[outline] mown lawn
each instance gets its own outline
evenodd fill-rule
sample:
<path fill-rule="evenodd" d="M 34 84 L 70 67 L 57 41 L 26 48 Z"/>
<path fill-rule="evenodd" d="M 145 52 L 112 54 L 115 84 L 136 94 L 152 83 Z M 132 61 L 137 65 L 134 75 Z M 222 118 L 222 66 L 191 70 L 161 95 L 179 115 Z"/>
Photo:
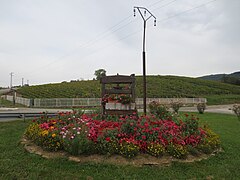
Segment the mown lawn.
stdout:
<path fill-rule="evenodd" d="M 220 135 L 224 152 L 218 154 L 209 158 L 209 159 L 187 164 L 177 162 L 168 167 L 149 167 L 151 166 L 138 167 L 104 164 L 85 163 L 81 164 L 75 162 L 71 162 L 64 158 L 58 159 L 45 159 L 37 155 L 26 152 L 19 143 L 19 141 L 23 134 L 28 122 L 17 121 L 11 122 L 0 123 L 0 179 L 145 179 L 149 180 L 154 179 L 238 179 L 240 175 L 240 123 L 235 116 L 231 115 L 215 114 L 207 113 L 199 116 L 202 124 L 208 124 L 214 131 Z"/>

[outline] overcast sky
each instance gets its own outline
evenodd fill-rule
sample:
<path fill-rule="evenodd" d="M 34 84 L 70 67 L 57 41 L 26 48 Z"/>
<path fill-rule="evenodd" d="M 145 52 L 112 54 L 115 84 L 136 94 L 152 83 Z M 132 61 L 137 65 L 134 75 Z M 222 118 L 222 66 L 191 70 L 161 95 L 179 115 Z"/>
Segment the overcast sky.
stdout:
<path fill-rule="evenodd" d="M 107 71 L 107 75 L 122 74 L 129 75 L 133 73 L 137 75 L 142 75 L 142 46 L 143 20 L 138 12 L 133 17 L 133 6 L 142 6 L 148 8 L 157 18 L 157 27 L 153 26 L 153 17 L 147 21 L 146 42 L 147 66 L 147 75 L 175 75 L 195 77 L 211 74 L 236 72 L 240 70 L 240 0 L 234 0 L 133 0 L 17 0 L 0 0 L 0 86 L 10 86 L 10 73 L 14 72 L 13 85 L 21 85 L 23 77 L 26 84 L 29 80 L 29 85 L 50 83 L 82 79 L 93 79 L 95 70 L 102 68 Z"/>

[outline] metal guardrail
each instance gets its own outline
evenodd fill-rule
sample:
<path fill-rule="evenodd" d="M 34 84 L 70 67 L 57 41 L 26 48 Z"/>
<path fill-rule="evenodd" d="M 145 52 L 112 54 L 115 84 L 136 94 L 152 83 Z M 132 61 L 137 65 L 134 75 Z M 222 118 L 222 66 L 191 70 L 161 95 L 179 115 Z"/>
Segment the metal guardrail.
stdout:
<path fill-rule="evenodd" d="M 3 112 L 5 113 L 0 113 L 0 119 L 16 118 L 21 118 L 25 121 L 26 118 L 29 118 L 40 117 L 44 115 L 48 116 L 49 117 L 56 117 L 60 115 L 57 113 L 44 113 L 46 114 L 42 113 L 28 112 L 11 112 L 7 113 Z"/>

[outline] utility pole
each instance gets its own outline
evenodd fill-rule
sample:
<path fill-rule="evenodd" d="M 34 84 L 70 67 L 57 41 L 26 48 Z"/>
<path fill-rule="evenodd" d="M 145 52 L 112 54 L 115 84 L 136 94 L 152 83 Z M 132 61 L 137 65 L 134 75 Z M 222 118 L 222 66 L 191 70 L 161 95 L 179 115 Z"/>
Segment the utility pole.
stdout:
<path fill-rule="evenodd" d="M 137 9 L 142 18 L 144 23 L 143 26 L 144 24 L 143 35 L 143 50 L 142 54 L 143 62 L 143 99 L 144 111 L 145 116 L 146 114 L 146 59 L 145 44 L 146 40 L 145 42 L 146 36 L 146 24 L 149 19 L 153 17 L 154 19 L 154 26 L 156 26 L 156 18 L 147 8 L 141 7 L 134 7 L 134 16 L 136 16 L 136 9 Z"/>
<path fill-rule="evenodd" d="M 10 89 L 12 89 L 12 78 L 14 73 L 12 71 L 10 74 Z"/>
<path fill-rule="evenodd" d="M 22 88 L 24 84 L 24 78 L 22 78 Z"/>

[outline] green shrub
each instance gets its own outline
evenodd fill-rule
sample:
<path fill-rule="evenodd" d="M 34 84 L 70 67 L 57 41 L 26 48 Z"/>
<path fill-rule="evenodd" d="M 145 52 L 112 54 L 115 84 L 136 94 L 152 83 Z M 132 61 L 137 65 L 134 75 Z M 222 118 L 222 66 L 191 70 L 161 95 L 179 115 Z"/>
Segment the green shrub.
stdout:
<path fill-rule="evenodd" d="M 171 114 L 169 111 L 169 108 L 165 105 L 159 103 L 155 101 L 152 101 L 149 105 L 149 109 L 150 113 L 155 115 L 160 119 L 168 119 Z"/>
<path fill-rule="evenodd" d="M 123 141 L 123 142 L 119 144 L 119 149 L 118 153 L 123 156 L 127 158 L 131 158 L 135 156 L 139 153 L 139 146 L 135 145 L 134 143 L 130 142 Z"/>
<path fill-rule="evenodd" d="M 200 155 L 200 153 L 197 148 L 190 145 L 188 145 L 186 147 L 188 152 L 190 152 L 188 153 L 194 156 L 196 156 Z"/>
<path fill-rule="evenodd" d="M 186 118 L 182 120 L 185 122 L 183 126 L 182 124 L 182 130 L 185 135 L 187 135 L 198 134 L 199 132 L 199 125 L 198 118 L 193 115 L 190 116 L 186 114 L 185 117 Z"/>
<path fill-rule="evenodd" d="M 232 111 L 236 114 L 239 120 L 240 120 L 240 104 L 236 104 L 234 105 L 233 106 Z"/>
<path fill-rule="evenodd" d="M 183 104 L 181 101 L 173 101 L 170 103 L 172 110 L 173 108 L 174 113 L 177 113 L 178 115 L 178 112 L 181 106 L 182 108 Z"/>
<path fill-rule="evenodd" d="M 79 155 L 83 154 L 88 155 L 96 153 L 96 147 L 94 142 L 87 138 L 87 135 L 85 131 L 81 131 L 81 133 L 76 135 L 73 139 L 65 138 L 63 142 L 65 151 L 73 155 Z"/>
<path fill-rule="evenodd" d="M 125 122 L 127 123 L 124 123 L 121 127 L 121 132 L 123 133 L 130 134 L 134 134 L 135 132 L 134 128 L 135 129 L 137 127 L 136 122 L 137 121 L 129 119 Z"/>
<path fill-rule="evenodd" d="M 98 141 L 98 143 L 96 147 L 97 149 L 97 153 L 102 154 L 111 155 L 120 153 L 119 152 L 119 143 L 116 141 L 107 142 L 106 140 L 101 140 L 103 141 Z"/>
<path fill-rule="evenodd" d="M 204 153 L 209 154 L 213 152 L 215 150 L 220 147 L 220 141 L 219 136 L 210 129 L 205 127 L 204 130 L 206 134 L 205 133 L 205 138 L 203 138 L 201 143 L 197 146 L 197 150 L 198 149 Z"/>
<path fill-rule="evenodd" d="M 198 103 L 197 105 L 197 109 L 200 114 L 203 114 L 206 108 L 206 103 Z"/>
<path fill-rule="evenodd" d="M 25 136 L 34 142 L 38 145 L 42 146 L 45 149 L 51 151 L 57 151 L 63 149 L 63 143 L 56 131 L 52 131 L 41 129 L 37 123 L 33 123 L 29 125 L 25 132 Z"/>
<path fill-rule="evenodd" d="M 179 159 L 183 159 L 187 157 L 188 152 L 186 147 L 184 146 L 183 145 L 170 143 L 167 147 L 167 151 L 169 154 L 170 155 L 174 157 Z"/>
<path fill-rule="evenodd" d="M 25 131 L 24 135 L 29 139 L 33 140 L 33 141 L 37 140 L 38 136 L 38 134 L 40 130 L 39 124 L 35 123 L 33 123 L 29 125 Z"/>
<path fill-rule="evenodd" d="M 165 151 L 165 150 L 164 146 L 158 143 L 151 143 L 153 144 L 149 144 L 146 149 L 146 152 L 151 155 L 157 157 L 159 157 L 163 155 Z"/>
<path fill-rule="evenodd" d="M 117 130 L 115 129 L 112 130 L 108 129 L 110 130 L 105 130 L 103 133 L 103 135 L 99 136 L 97 141 L 98 141 L 96 148 L 97 148 L 97 152 L 100 154 L 107 154 L 109 155 L 118 153 L 119 148 L 119 144 L 116 138 Z"/>

